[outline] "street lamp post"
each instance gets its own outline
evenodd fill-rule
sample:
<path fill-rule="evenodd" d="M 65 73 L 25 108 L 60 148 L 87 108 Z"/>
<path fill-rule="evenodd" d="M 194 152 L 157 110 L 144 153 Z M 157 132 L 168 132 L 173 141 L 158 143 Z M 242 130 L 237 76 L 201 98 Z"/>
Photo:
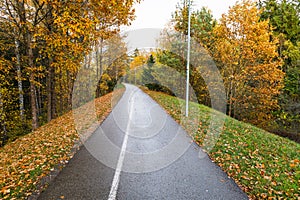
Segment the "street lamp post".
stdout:
<path fill-rule="evenodd" d="M 189 111 L 189 73 L 190 57 L 191 39 L 191 0 L 188 0 L 188 40 L 187 55 L 187 59 L 186 76 L 186 110 L 185 114 L 187 118 L 188 117 Z"/>

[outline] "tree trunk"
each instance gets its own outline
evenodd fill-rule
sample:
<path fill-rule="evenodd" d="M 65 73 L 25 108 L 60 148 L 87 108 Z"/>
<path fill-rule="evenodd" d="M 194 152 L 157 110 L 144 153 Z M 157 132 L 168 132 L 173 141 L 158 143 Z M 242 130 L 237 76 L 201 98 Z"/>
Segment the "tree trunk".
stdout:
<path fill-rule="evenodd" d="M 104 40 L 102 37 L 100 40 L 100 44 L 101 45 L 97 46 L 96 50 L 97 70 L 97 76 L 98 84 L 96 88 L 96 97 L 100 97 L 101 93 L 100 88 L 101 77 L 103 73 L 103 44 Z M 99 51 L 100 48 L 100 53 Z"/>
<path fill-rule="evenodd" d="M 62 72 L 63 74 L 62 70 L 60 70 L 59 75 L 59 101 L 60 99 L 59 104 L 59 116 L 63 114 L 64 110 L 64 94 L 65 92 L 63 86 L 63 76 Z"/>
<path fill-rule="evenodd" d="M 72 107 L 72 95 L 74 82 L 71 76 L 71 74 L 67 69 L 67 76 L 68 92 L 68 105 L 67 110 L 70 110 Z"/>
<path fill-rule="evenodd" d="M 56 80 L 55 78 L 56 74 L 54 73 L 56 73 L 54 68 L 53 67 L 53 72 L 52 76 L 53 74 L 51 85 L 51 107 L 52 119 L 56 118 L 57 116 L 57 110 L 56 108 L 57 104 L 56 106 L 57 102 L 57 94 L 55 88 L 56 84 Z"/>
<path fill-rule="evenodd" d="M 3 134 L 2 139 L 1 145 L 0 146 L 4 146 L 7 141 L 8 138 L 7 133 L 6 125 L 4 119 L 3 113 L 4 111 L 3 107 L 2 96 L 1 91 L 0 93 L 0 125 L 2 129 Z"/>
<path fill-rule="evenodd" d="M 52 90 L 53 70 L 51 66 L 51 62 L 50 62 L 48 71 L 47 84 L 47 121 L 49 122 L 51 121 L 53 116 L 52 115 Z"/>
<path fill-rule="evenodd" d="M 228 93 L 229 93 L 228 97 L 229 103 L 229 109 L 228 114 L 231 118 L 233 115 L 233 92 L 234 94 L 233 89 L 233 84 L 231 80 L 230 83 L 230 87 Z"/>
<path fill-rule="evenodd" d="M 34 130 L 38 128 L 38 117 L 37 112 L 36 95 L 36 89 L 34 81 L 35 81 L 34 78 L 34 72 L 30 72 L 30 98 L 31 104 L 32 120 L 32 129 Z"/>
<path fill-rule="evenodd" d="M 19 42 L 16 38 L 15 40 L 15 51 L 17 62 L 17 79 L 18 83 L 19 97 L 19 102 L 20 118 L 23 122 L 24 120 L 24 97 L 23 92 L 22 77 L 21 70 L 20 55 L 19 46 Z"/>
<path fill-rule="evenodd" d="M 37 114 L 38 118 L 42 113 L 41 112 L 42 108 L 41 101 L 42 103 L 41 96 L 40 87 L 35 87 L 36 97 Z M 39 79 L 38 81 L 40 81 Z"/>
<path fill-rule="evenodd" d="M 38 128 L 38 114 L 37 116 L 38 111 L 36 99 L 36 89 L 34 71 L 34 60 L 33 51 L 31 43 L 32 38 L 30 33 L 27 33 L 27 44 L 28 58 L 28 62 L 30 69 L 29 82 L 30 80 L 30 100 L 31 104 L 32 120 L 32 129 L 34 130 Z"/>
<path fill-rule="evenodd" d="M 103 44 L 104 40 L 102 37 L 100 40 L 100 48 L 99 61 L 100 75 L 100 79 L 103 74 Z"/>
<path fill-rule="evenodd" d="M 96 48 L 96 77 L 98 81 L 99 77 L 99 58 L 98 60 L 99 56 L 99 49 L 97 45 Z"/>

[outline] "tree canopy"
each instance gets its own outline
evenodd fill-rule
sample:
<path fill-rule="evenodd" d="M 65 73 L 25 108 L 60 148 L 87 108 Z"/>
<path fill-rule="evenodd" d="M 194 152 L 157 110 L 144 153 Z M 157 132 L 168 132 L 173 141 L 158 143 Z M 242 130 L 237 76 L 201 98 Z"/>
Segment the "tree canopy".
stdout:
<path fill-rule="evenodd" d="M 114 36 L 119 32 L 122 25 L 129 25 L 134 18 L 134 12 L 133 5 L 140 0 L 108 1 L 93 1 L 77 0 L 73 1 L 51 0 L 38 0 L 28 1 L 6 0 L 0 2 L 0 48 L 1 54 L 0 59 L 1 91 L 0 99 L 2 103 L 0 109 L 1 123 L 0 127 L 1 137 L 8 137 L 14 138 L 13 135 L 20 134 L 15 131 L 11 131 L 9 124 L 18 121 L 24 126 L 31 122 L 31 129 L 35 129 L 45 122 L 54 118 L 71 109 L 72 94 L 74 82 L 82 63 L 86 62 L 87 56 L 97 46 L 102 45 L 104 41 Z M 13 91 L 11 96 L 5 91 Z M 100 66 L 97 67 L 97 72 L 100 72 Z M 115 78 L 117 74 L 110 74 Z M 119 70 L 118 75 L 123 74 Z M 99 55 L 104 52 L 98 52 Z M 122 48 L 122 44 L 118 47 Z M 7 81 L 7 85 L 3 80 Z"/>

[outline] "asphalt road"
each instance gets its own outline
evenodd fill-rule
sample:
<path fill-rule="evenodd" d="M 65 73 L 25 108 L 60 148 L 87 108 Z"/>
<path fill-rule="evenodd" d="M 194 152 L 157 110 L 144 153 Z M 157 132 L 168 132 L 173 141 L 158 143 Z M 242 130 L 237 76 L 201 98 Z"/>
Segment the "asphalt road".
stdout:
<path fill-rule="evenodd" d="M 116 199 L 122 200 L 165 199 L 175 200 L 184 199 L 248 199 L 238 186 L 217 166 L 203 152 L 187 135 L 183 129 L 155 102 L 151 98 L 136 87 L 126 84 L 126 91 L 113 111 L 103 123 L 86 142 L 44 192 L 39 196 L 39 200 L 58 199 L 107 199 L 111 200 Z"/>

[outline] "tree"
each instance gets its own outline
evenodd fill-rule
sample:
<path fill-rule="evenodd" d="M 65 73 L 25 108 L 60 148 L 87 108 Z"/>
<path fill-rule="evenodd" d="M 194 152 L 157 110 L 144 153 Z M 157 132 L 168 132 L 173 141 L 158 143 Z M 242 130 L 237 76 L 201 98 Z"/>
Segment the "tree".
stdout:
<path fill-rule="evenodd" d="M 214 46 L 215 58 L 222 65 L 218 65 L 223 76 L 228 102 L 228 114 L 239 119 L 250 122 L 257 125 L 264 126 L 273 119 L 272 112 L 278 109 L 278 96 L 282 87 L 284 73 L 278 68 L 282 64 L 277 51 L 277 40 L 270 30 L 268 21 L 262 21 L 259 17 L 261 13 L 253 2 L 245 0 L 240 3 L 235 4 L 221 19 L 220 24 L 216 26 L 214 30 L 215 40 Z M 269 38 L 273 38 L 272 42 Z"/>
<path fill-rule="evenodd" d="M 210 98 L 207 85 L 202 77 L 210 75 L 201 72 L 200 68 L 207 66 L 209 58 L 208 59 L 206 50 L 210 50 L 212 39 L 212 32 L 213 28 L 216 24 L 216 21 L 213 17 L 209 9 L 202 7 L 201 10 L 196 10 L 191 13 L 191 33 L 192 37 L 191 60 L 192 65 L 190 67 L 190 82 L 196 94 L 198 102 L 202 103 L 210 107 Z M 173 15 L 172 20 L 168 27 L 165 28 L 161 35 L 159 42 L 160 48 L 165 50 L 163 51 L 159 51 L 157 56 L 160 63 L 171 67 L 178 71 L 184 78 L 186 71 L 186 55 L 187 45 L 186 38 L 187 40 L 188 16 L 188 5 L 187 1 L 183 1 L 181 5 L 177 5 L 177 9 Z M 177 88 L 185 88 L 183 85 Z M 186 83 L 179 83 L 184 85 Z"/>
<path fill-rule="evenodd" d="M 18 110 L 20 118 L 15 118 L 15 124 L 22 117 L 26 123 L 31 118 L 31 125 L 33 130 L 42 124 L 53 119 L 71 109 L 72 93 L 78 71 L 83 62 L 87 61 L 87 56 L 94 48 L 120 31 L 120 26 L 129 24 L 134 18 L 134 14 L 133 3 L 139 3 L 139 0 L 105 1 L 95 1 L 77 0 L 73 1 L 49 0 L 40 1 L 36 0 L 31 1 L 6 0 L 0 2 L 0 44 L 1 58 L 5 64 L 11 66 L 9 73 L 9 84 L 3 85 L 3 91 L 14 91 L 18 96 L 18 105 L 14 99 L 8 110 Z M 120 67 L 116 65 L 111 69 L 118 71 L 113 74 L 115 80 L 122 72 L 123 63 L 119 61 Z M 9 126 L 7 122 L 6 128 L 9 136 Z M 0 77 L 0 82 L 3 82 L 4 77 Z M 100 63 L 97 67 L 101 71 Z M 4 70 L 4 68 L 0 68 L 0 73 Z M 7 98 L 2 94 L 2 99 Z M 7 112 L 6 106 L 3 111 Z M 3 101 L 3 105 L 8 105 Z"/>
<path fill-rule="evenodd" d="M 135 49 L 133 56 L 132 55 L 130 65 L 129 67 L 130 71 L 126 73 L 128 73 L 128 80 L 133 83 L 136 84 L 142 84 L 142 71 L 144 66 L 146 65 L 147 61 L 147 55 L 145 52 L 141 52 L 137 49 Z"/>
<path fill-rule="evenodd" d="M 211 38 L 213 28 L 215 27 L 216 23 L 216 21 L 208 8 L 204 7 L 203 6 L 200 10 L 192 11 L 191 14 L 191 36 L 203 46 L 207 48 L 209 48 L 211 42 L 212 36 Z M 173 15 L 172 21 L 173 21 L 175 30 L 183 34 L 183 36 L 186 36 L 188 31 L 188 2 L 184 0 L 181 5 L 177 5 L 177 9 Z M 190 4 L 193 5 L 193 2 Z"/>
<path fill-rule="evenodd" d="M 0 77 L 2 81 L 0 83 L 0 147 L 4 145 L 6 142 L 8 138 L 8 134 L 7 125 L 9 123 L 8 116 L 7 104 L 11 102 L 9 99 L 10 97 L 11 99 L 11 94 L 8 89 L 8 86 L 9 82 L 4 78 L 8 76 L 10 66 L 8 65 L 7 67 L 7 62 L 6 64 L 2 57 L 0 61 L 0 68 L 1 70 Z"/>
<path fill-rule="evenodd" d="M 124 41 L 124 37 L 119 34 L 114 34 L 114 36 L 104 41 L 103 40 L 102 46 L 103 50 L 101 50 L 101 55 L 98 56 L 101 58 L 102 71 L 101 76 L 99 79 L 96 96 L 100 96 L 112 91 L 116 85 L 119 79 L 120 78 L 125 75 L 127 66 L 128 66 L 128 62 L 127 47 L 125 42 Z M 97 57 L 96 55 L 96 60 L 98 60 Z"/>
<path fill-rule="evenodd" d="M 24 122 L 19 113 L 18 94 L 18 88 L 14 87 L 15 75 L 12 63 L 6 59 L 10 53 L 13 53 L 13 45 L 11 51 L 4 52 L 0 50 L 0 80 L 0 147 L 4 145 L 10 139 L 14 139 L 22 134 L 28 130 L 28 126 Z"/>
<path fill-rule="evenodd" d="M 205 47 L 208 51 L 211 47 L 213 37 L 212 36 L 213 32 L 213 28 L 215 27 L 217 23 L 213 16 L 208 8 L 202 7 L 200 11 L 198 9 L 195 13 L 195 23 L 193 24 L 192 25 L 193 36 L 195 40 L 196 40 L 204 47 Z"/>
<path fill-rule="evenodd" d="M 284 0 L 280 1 L 276 0 L 265 0 L 259 3 L 259 7 L 263 9 L 263 11 L 260 16 L 261 20 L 267 20 L 267 18 L 270 22 L 270 24 L 274 29 L 274 31 L 276 35 L 284 34 L 286 40 L 290 40 L 293 44 L 296 44 L 300 39 L 300 31 L 299 24 L 300 26 L 300 21 L 299 14 L 300 16 L 299 7 L 299 1 L 295 0 Z"/>
<path fill-rule="evenodd" d="M 286 61 L 288 64 L 284 81 L 284 87 L 280 96 L 279 101 L 281 108 L 280 112 L 278 112 L 279 117 L 276 124 L 280 126 L 275 128 L 278 130 L 273 130 L 280 134 L 287 136 L 293 139 L 299 137 L 300 121 L 300 104 L 299 106 L 300 98 L 300 66 L 299 62 L 300 58 L 300 42 L 297 43 L 297 45 L 293 45 L 291 41 L 286 41 L 284 45 L 285 45 L 286 50 L 283 51 L 283 56 L 286 57 Z"/>
<path fill-rule="evenodd" d="M 155 84 L 155 79 L 152 74 L 153 72 L 153 70 L 152 69 L 155 63 L 155 60 L 152 54 L 148 57 L 147 64 L 148 65 L 144 66 L 143 70 L 142 79 L 142 83 L 146 85 L 147 87 L 152 84 Z"/>
<path fill-rule="evenodd" d="M 299 129 L 299 109 L 298 103 L 300 100 L 300 89 L 299 91 L 300 83 L 300 72 L 299 65 L 300 55 L 299 51 L 300 45 L 299 41 L 300 39 L 300 22 L 299 1 L 293 0 L 288 1 L 286 0 L 281 1 L 269 0 L 265 0 L 258 5 L 263 9 L 261 16 L 261 20 L 270 20 L 270 24 L 274 31 L 274 34 L 279 37 L 278 52 L 284 62 L 282 69 L 286 72 L 284 82 L 284 87 L 279 99 L 281 110 L 277 112 L 278 116 L 277 122 L 279 126 L 274 126 L 273 131 L 279 132 L 279 133 L 293 137 L 297 137 L 297 133 Z"/>

